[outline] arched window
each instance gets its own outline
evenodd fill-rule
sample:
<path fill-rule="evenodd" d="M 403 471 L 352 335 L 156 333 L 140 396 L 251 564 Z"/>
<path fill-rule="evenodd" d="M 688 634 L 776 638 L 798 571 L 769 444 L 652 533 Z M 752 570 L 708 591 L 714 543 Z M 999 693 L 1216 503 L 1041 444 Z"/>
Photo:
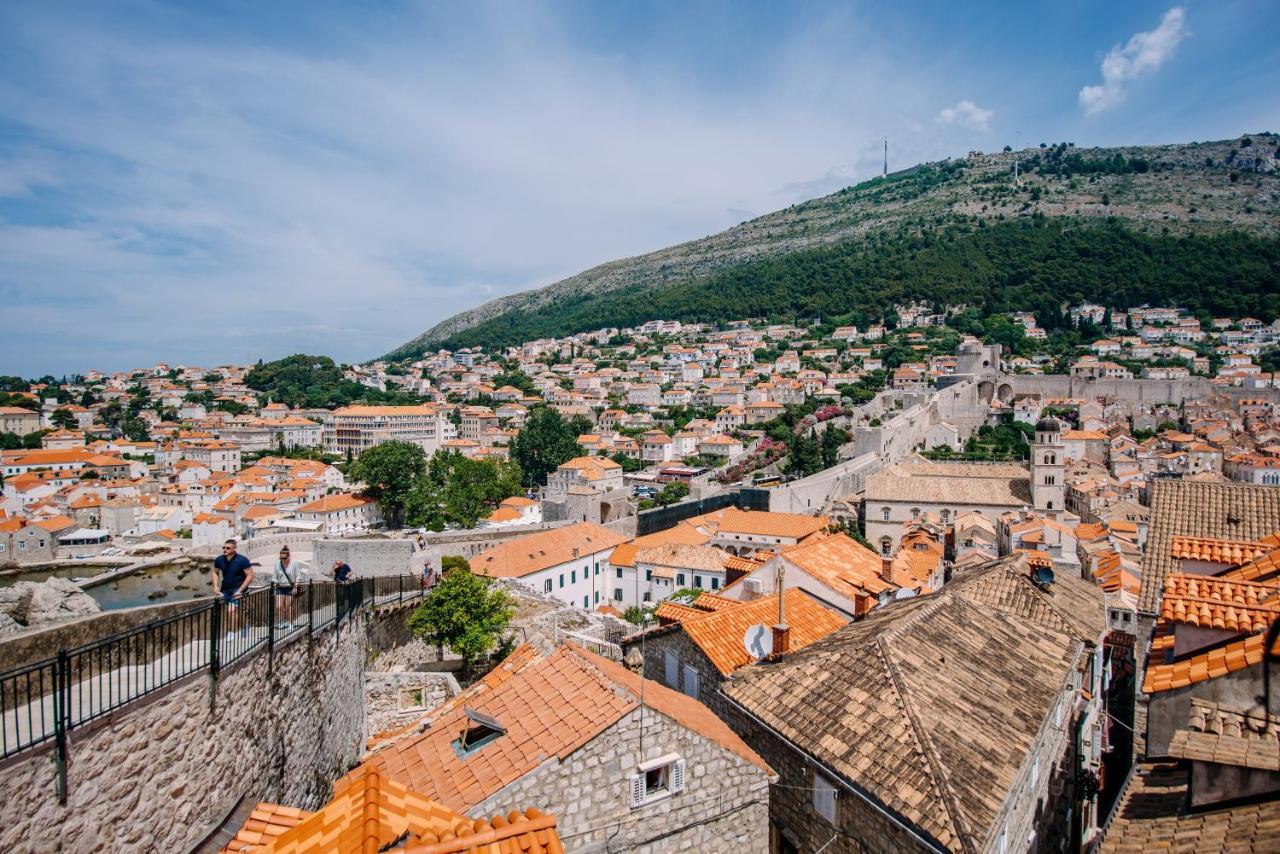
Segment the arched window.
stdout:
<path fill-rule="evenodd" d="M 889 557 L 892 546 L 892 540 L 888 537 L 883 537 L 880 542 L 880 548 L 882 556 Z"/>
<path fill-rule="evenodd" d="M 1056 455 L 1051 453 L 1045 455 L 1044 459 L 1044 463 L 1050 465 L 1056 464 Z"/>

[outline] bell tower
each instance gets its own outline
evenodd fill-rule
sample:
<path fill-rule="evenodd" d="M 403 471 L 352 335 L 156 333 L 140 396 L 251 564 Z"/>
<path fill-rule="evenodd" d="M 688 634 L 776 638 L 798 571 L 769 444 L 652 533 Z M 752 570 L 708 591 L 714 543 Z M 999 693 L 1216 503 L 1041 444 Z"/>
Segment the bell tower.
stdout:
<path fill-rule="evenodd" d="M 1041 418 L 1035 427 L 1035 436 L 1031 454 L 1031 489 L 1034 509 L 1054 516 L 1065 509 L 1065 454 L 1061 436 L 1061 424 L 1052 417 Z"/>

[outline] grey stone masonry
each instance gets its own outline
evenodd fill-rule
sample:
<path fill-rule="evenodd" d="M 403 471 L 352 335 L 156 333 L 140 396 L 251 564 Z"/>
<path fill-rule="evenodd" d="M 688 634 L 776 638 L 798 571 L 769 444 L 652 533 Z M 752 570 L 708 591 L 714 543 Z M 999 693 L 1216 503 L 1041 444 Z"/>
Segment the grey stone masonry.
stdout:
<path fill-rule="evenodd" d="M 265 650 L 221 670 L 211 711 L 210 676 L 203 671 L 70 732 L 67 804 L 58 804 L 53 749 L 47 745 L 14 756 L 0 765 L 0 852 L 92 851 L 139 852 L 190 850 L 219 826 L 242 799 L 272 801 L 314 811 L 331 795 L 332 782 L 359 760 L 366 728 L 364 671 L 370 639 L 402 634 L 407 610 L 359 616 L 336 631 L 323 631 L 309 641 L 304 634 L 276 648 L 272 668 Z M 390 622 L 402 624 L 398 630 L 379 625 Z"/>
<path fill-rule="evenodd" d="M 468 812 L 472 817 L 487 816 L 534 804 L 557 817 L 557 829 L 567 851 L 591 854 L 626 851 L 641 854 L 686 851 L 705 853 L 762 854 L 769 851 L 768 814 L 769 781 L 764 769 L 652 708 L 637 708 L 562 761 L 550 756 L 542 766 L 504 788 Z M 629 780 L 641 763 L 676 754 L 686 762 L 684 791 L 635 808 L 631 806 Z"/>

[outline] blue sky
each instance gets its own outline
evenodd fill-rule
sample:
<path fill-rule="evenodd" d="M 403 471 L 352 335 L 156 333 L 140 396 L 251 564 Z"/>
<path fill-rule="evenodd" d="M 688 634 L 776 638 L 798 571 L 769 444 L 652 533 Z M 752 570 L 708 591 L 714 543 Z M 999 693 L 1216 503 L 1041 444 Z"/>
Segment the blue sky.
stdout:
<path fill-rule="evenodd" d="M 0 14 L 0 373 L 34 375 L 171 363 L 205 364 L 309 352 L 357 361 L 377 356 L 451 314 L 505 293 L 540 286 L 599 263 L 715 232 L 752 216 L 834 190 L 879 172 L 881 137 L 890 137 L 890 168 L 1012 144 L 1069 140 L 1081 145 L 1177 142 L 1280 129 L 1280 5 L 1272 0 L 1004 3 L 511 2 L 496 4 L 366 2 L 6 3 Z"/>

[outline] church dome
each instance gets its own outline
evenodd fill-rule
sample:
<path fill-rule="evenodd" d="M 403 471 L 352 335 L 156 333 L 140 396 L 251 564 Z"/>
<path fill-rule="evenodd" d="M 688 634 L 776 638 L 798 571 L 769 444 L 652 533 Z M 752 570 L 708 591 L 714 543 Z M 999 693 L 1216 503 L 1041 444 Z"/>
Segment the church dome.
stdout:
<path fill-rule="evenodd" d="M 1059 421 L 1051 417 L 1047 417 L 1039 420 L 1035 426 L 1035 432 L 1040 433 L 1056 433 L 1061 432 L 1061 426 Z"/>

